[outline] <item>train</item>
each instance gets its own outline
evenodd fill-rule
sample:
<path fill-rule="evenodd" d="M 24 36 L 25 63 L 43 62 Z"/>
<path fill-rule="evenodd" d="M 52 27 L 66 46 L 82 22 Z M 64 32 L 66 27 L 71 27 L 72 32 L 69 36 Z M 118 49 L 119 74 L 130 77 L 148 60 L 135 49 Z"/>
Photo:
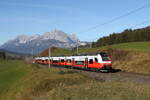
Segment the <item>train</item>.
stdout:
<path fill-rule="evenodd" d="M 62 56 L 46 57 L 35 57 L 33 61 L 33 63 L 35 63 L 47 65 L 49 64 L 53 66 L 63 66 L 69 68 L 76 68 L 87 69 L 103 72 L 107 72 L 111 70 L 112 68 L 112 63 L 110 55 L 109 57 L 108 54 L 104 52 L 99 52 L 101 53 L 98 53 L 90 55 L 84 55 L 68 56 Z"/>

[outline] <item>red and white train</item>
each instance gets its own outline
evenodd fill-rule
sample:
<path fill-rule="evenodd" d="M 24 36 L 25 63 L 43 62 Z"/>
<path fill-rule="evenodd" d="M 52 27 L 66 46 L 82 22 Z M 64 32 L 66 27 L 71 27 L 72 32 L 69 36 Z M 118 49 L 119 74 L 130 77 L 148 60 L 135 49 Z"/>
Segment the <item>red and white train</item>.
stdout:
<path fill-rule="evenodd" d="M 82 68 L 87 69 L 93 69 L 99 71 L 107 71 L 112 69 L 112 65 L 110 57 L 105 53 L 103 52 L 100 53 L 92 55 L 88 55 L 74 56 L 68 56 L 52 57 L 36 57 L 33 62 L 35 63 L 44 64 L 50 64 L 55 66 L 59 66 L 74 67 Z"/>

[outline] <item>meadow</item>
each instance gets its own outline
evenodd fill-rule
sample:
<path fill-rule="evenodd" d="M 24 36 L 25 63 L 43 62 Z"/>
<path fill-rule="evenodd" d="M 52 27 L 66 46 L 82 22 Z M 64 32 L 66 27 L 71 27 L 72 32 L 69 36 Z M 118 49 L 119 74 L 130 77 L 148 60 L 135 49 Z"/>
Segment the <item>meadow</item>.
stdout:
<path fill-rule="evenodd" d="M 117 49 L 121 49 L 131 51 L 136 51 L 150 53 L 150 42 L 129 42 L 127 43 L 123 43 L 111 45 L 99 47 L 86 49 L 79 49 L 79 53 L 94 52 L 100 51 L 103 50 L 110 48 Z"/>
<path fill-rule="evenodd" d="M 1 59 L 0 66 L 0 72 L 1 70 L 0 79 L 0 100 L 149 100 L 150 98 L 150 86 L 148 85 L 136 84 L 132 83 L 120 82 L 113 81 L 109 82 L 100 82 L 94 79 L 92 79 L 86 76 L 84 76 L 72 69 L 53 68 L 49 68 L 39 67 L 38 65 L 34 64 L 29 64 L 22 61 L 2 61 Z"/>

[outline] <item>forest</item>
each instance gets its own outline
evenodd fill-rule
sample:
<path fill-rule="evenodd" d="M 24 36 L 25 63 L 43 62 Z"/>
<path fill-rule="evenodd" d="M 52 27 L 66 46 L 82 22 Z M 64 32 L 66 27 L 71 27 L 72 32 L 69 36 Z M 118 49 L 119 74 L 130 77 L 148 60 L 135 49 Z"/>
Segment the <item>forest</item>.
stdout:
<path fill-rule="evenodd" d="M 134 42 L 149 41 L 150 41 L 150 26 L 147 27 L 139 29 L 133 29 L 135 30 L 129 29 L 127 29 L 120 33 L 113 33 L 108 36 L 103 36 L 105 37 L 99 38 L 95 43 L 94 42 L 92 46 L 95 47 L 110 45 L 121 43 Z"/>

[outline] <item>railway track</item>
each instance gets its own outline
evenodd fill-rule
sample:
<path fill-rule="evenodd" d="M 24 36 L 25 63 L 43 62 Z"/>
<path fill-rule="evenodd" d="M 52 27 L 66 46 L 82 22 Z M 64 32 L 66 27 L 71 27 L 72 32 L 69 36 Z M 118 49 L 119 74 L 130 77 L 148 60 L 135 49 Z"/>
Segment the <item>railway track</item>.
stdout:
<path fill-rule="evenodd" d="M 125 72 L 108 73 L 102 73 L 90 72 L 84 71 L 86 72 L 82 72 L 82 74 L 90 77 L 103 82 L 108 81 L 113 81 L 128 82 L 137 83 L 139 84 L 150 85 L 150 75 L 144 74 L 135 73 Z"/>
<path fill-rule="evenodd" d="M 142 74 L 138 73 L 126 72 L 119 71 L 107 73 L 103 73 L 99 72 L 89 71 L 80 69 L 76 69 L 76 67 L 74 70 L 84 75 L 95 79 L 101 82 L 109 82 L 113 81 L 126 82 L 130 82 L 139 84 L 150 85 L 150 74 Z M 58 67 L 54 66 L 50 66 L 56 68 L 66 68 L 62 66 L 56 66 Z M 38 65 L 41 67 L 48 68 L 48 66 L 46 65 Z"/>

